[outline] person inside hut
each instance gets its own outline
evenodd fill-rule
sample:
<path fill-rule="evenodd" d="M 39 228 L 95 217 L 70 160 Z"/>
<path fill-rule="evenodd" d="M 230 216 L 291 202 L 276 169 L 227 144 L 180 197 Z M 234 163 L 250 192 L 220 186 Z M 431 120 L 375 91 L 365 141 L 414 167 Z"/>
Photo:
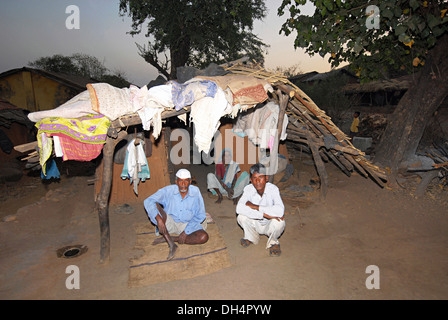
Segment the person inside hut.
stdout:
<path fill-rule="evenodd" d="M 268 181 L 268 177 L 266 174 L 266 167 L 262 164 L 255 164 L 250 169 L 250 179 L 251 183 L 245 187 L 242 195 L 238 202 L 236 209 L 237 217 L 237 221 L 244 231 L 244 235 L 240 242 L 241 246 L 245 248 L 253 244 L 258 244 L 260 235 L 266 235 L 268 238 L 266 247 L 269 251 L 270 256 L 280 256 L 281 252 L 279 238 L 282 234 L 285 228 L 284 211 L 284 205 L 278 187 Z"/>
<path fill-rule="evenodd" d="M 215 173 L 208 173 L 207 178 L 207 189 L 214 195 L 218 196 L 216 203 L 221 203 L 223 196 L 227 196 L 229 199 L 233 199 L 235 205 L 236 204 L 243 191 L 244 187 L 250 183 L 249 174 L 245 171 L 238 176 L 238 173 L 241 171 L 238 163 L 233 161 L 232 151 L 229 149 L 224 149 L 221 154 L 220 160 L 218 162 L 215 167 Z"/>
<path fill-rule="evenodd" d="M 356 111 L 358 112 L 354 112 L 353 116 L 353 120 L 350 129 L 350 138 L 353 142 L 353 138 L 357 135 L 358 135 L 359 131 L 359 120 L 360 112 Z"/>
<path fill-rule="evenodd" d="M 155 245 L 166 241 L 169 246 L 169 253 L 167 261 L 173 258 L 178 247 L 175 243 L 193 245 L 207 243 L 209 236 L 205 230 L 207 225 L 205 208 L 202 196 L 198 187 L 191 185 L 191 173 L 186 169 L 180 169 L 176 174 L 175 184 L 164 187 L 160 189 L 155 193 L 144 200 L 144 207 L 150 220 L 156 227 L 156 234 L 162 236 L 154 240 L 153 244 Z M 178 234 L 174 237 L 170 234 Z"/>

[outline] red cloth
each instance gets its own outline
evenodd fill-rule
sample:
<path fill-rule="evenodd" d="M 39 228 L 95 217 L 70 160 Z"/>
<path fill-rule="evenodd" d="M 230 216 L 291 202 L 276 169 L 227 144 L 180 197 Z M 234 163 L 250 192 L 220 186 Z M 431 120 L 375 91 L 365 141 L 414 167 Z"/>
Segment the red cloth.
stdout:
<path fill-rule="evenodd" d="M 216 165 L 216 175 L 222 180 L 224 178 L 225 172 L 225 168 L 224 164 L 220 163 L 219 163 L 217 164 Z"/>
<path fill-rule="evenodd" d="M 104 145 L 102 144 L 97 144 L 83 143 L 74 139 L 73 139 L 68 136 L 63 134 L 58 133 L 52 135 L 57 135 L 59 138 L 63 154 L 63 161 L 70 160 L 85 161 L 89 161 L 94 159 L 99 156 L 101 152 Z"/>

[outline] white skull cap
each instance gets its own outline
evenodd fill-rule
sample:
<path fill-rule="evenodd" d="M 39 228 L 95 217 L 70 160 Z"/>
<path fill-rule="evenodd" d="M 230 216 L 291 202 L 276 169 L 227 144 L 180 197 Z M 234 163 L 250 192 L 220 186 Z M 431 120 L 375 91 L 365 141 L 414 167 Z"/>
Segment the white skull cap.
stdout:
<path fill-rule="evenodd" d="M 191 178 L 191 176 L 190 172 L 186 169 L 181 169 L 177 171 L 176 176 L 177 178 L 182 179 L 187 179 Z"/>

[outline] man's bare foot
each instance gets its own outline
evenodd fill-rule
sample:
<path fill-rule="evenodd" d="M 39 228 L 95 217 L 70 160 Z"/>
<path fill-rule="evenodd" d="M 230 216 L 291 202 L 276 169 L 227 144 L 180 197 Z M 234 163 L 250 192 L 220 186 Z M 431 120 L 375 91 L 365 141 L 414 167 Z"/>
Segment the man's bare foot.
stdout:
<path fill-rule="evenodd" d="M 167 260 L 170 260 L 174 258 L 175 252 L 176 252 L 178 247 L 177 245 L 173 243 L 172 247 L 171 245 L 170 247 L 169 256 L 168 254 Z"/>

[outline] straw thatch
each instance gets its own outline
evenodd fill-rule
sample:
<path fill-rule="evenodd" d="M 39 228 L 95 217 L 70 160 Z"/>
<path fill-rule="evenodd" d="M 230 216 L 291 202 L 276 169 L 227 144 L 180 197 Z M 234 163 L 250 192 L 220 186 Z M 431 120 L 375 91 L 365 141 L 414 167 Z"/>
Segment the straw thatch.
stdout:
<path fill-rule="evenodd" d="M 234 74 L 243 74 L 266 80 L 273 86 L 277 93 L 272 95 L 273 100 L 279 100 L 279 93 L 290 96 L 286 108 L 286 114 L 288 115 L 289 123 L 287 129 L 288 139 L 295 142 L 307 145 L 313 153 L 313 157 L 321 179 L 321 185 L 324 195 L 326 191 L 327 177 L 326 171 L 322 161 L 332 160 L 342 171 L 348 175 L 356 169 L 359 172 L 366 177 L 370 177 L 382 187 L 387 178 L 384 170 L 374 165 L 364 157 L 365 154 L 353 146 L 347 136 L 332 122 L 330 117 L 322 110 L 299 88 L 282 75 L 276 74 L 259 67 L 249 67 L 240 65 L 236 65 L 225 69 Z"/>
<path fill-rule="evenodd" d="M 288 98 L 285 111 L 289 119 L 287 130 L 288 140 L 307 146 L 313 154 L 313 158 L 321 180 L 321 192 L 325 198 L 328 179 L 324 163 L 330 160 L 338 166 L 348 177 L 355 170 L 364 176 L 372 179 L 382 187 L 387 178 L 384 170 L 374 165 L 364 157 L 364 153 L 353 146 L 348 137 L 332 122 L 331 118 L 312 101 L 302 90 L 292 83 L 283 75 L 272 72 L 257 65 L 249 65 L 237 64 L 224 68 L 230 74 L 237 74 L 254 77 L 269 82 L 274 89 L 274 93 L 269 93 L 270 99 L 279 102 L 284 95 Z M 112 123 L 112 129 L 130 125 L 134 125 L 140 122 L 140 118 L 135 115 L 121 117 Z M 179 111 L 167 110 L 162 113 L 162 118 L 167 118 L 189 112 L 191 108 L 187 107 Z"/>

